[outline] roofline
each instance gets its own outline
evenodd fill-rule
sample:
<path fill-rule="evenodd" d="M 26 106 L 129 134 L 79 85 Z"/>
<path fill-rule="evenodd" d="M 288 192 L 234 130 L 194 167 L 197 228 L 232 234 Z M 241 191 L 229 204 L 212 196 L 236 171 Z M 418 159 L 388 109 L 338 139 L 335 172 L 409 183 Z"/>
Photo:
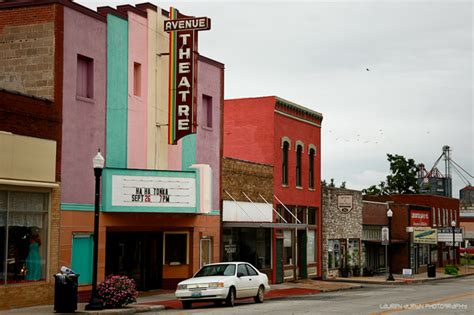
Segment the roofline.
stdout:
<path fill-rule="evenodd" d="M 101 21 L 106 23 L 106 19 L 102 15 L 97 12 L 78 3 L 72 1 L 64 0 L 26 0 L 24 1 L 4 2 L 0 3 L 0 9 L 10 9 L 23 7 L 34 6 L 50 5 L 55 4 L 61 4 L 67 7 L 76 11 L 84 14 Z"/>
<path fill-rule="evenodd" d="M 121 5 L 117 6 L 117 10 L 120 12 L 126 13 L 131 12 L 141 16 L 145 18 L 147 18 L 147 12 L 139 9 L 129 4 L 124 4 L 126 5 Z"/>
<path fill-rule="evenodd" d="M 274 168 L 274 166 L 270 164 L 268 164 L 256 162 L 236 158 L 224 156 L 223 159 L 236 161 L 244 163 L 248 163 L 249 164 L 263 166 L 270 167 Z"/>
<path fill-rule="evenodd" d="M 100 14 L 105 17 L 109 14 L 113 15 L 119 18 L 126 20 L 128 20 L 128 15 L 121 12 L 120 12 L 114 8 L 113 8 L 109 6 L 105 6 L 103 7 L 98 7 L 97 10 L 99 13 Z"/>
<path fill-rule="evenodd" d="M 282 105 L 295 109 L 302 111 L 311 116 L 314 116 L 322 121 L 323 119 L 323 114 L 309 109 L 305 107 L 277 96 L 275 96 L 276 102 Z"/>
<path fill-rule="evenodd" d="M 135 7 L 140 10 L 146 11 L 148 9 L 152 10 L 156 12 L 158 11 L 158 7 L 155 5 L 149 2 L 145 2 L 145 3 L 136 4 Z"/>
<path fill-rule="evenodd" d="M 54 102 L 53 100 L 46 98 L 33 95 L 25 93 L 19 92 L 20 91 L 11 90 L 0 87 L 0 92 L 4 92 L 10 94 L 33 99 L 41 101 L 46 103 L 53 104 Z"/>
<path fill-rule="evenodd" d="M 222 69 L 225 69 L 225 65 L 222 63 L 210 58 L 204 56 L 199 54 L 198 56 L 198 60 L 215 66 Z"/>

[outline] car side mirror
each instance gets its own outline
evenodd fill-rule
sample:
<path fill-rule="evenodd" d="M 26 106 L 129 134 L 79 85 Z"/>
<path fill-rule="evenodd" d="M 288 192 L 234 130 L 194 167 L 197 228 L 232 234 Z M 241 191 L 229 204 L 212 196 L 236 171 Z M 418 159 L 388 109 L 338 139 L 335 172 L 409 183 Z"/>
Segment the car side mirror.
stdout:
<path fill-rule="evenodd" d="M 239 278 L 241 277 L 245 275 L 241 272 L 238 272 L 237 275 L 238 279 Z"/>

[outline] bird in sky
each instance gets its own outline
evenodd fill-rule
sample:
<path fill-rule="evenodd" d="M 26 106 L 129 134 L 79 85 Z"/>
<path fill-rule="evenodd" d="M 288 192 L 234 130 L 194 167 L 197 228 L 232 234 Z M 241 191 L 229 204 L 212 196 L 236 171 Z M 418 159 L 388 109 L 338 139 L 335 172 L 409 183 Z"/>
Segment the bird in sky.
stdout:
<path fill-rule="evenodd" d="M 368 68 L 366 68 L 366 71 L 370 71 L 370 69 Z"/>

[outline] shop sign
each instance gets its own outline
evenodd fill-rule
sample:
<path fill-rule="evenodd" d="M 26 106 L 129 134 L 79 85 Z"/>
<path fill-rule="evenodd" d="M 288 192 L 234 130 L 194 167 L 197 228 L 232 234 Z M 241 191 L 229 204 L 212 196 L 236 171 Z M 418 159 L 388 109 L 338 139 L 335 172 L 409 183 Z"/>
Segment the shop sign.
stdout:
<path fill-rule="evenodd" d="M 440 228 L 442 229 L 438 229 L 438 242 L 451 242 L 452 244 L 453 238 L 453 233 L 452 228 Z M 455 242 L 462 242 L 463 240 L 463 232 L 461 228 L 455 228 L 454 230 L 454 234 Z"/>
<path fill-rule="evenodd" d="M 187 135 L 196 133 L 197 77 L 197 56 L 198 41 L 197 30 L 210 30 L 210 19 L 206 18 L 190 18 L 184 15 L 180 14 L 178 10 L 170 7 L 170 20 L 164 22 L 164 30 L 170 33 L 169 38 L 169 103 L 168 144 L 176 145 L 178 140 Z"/>
<path fill-rule="evenodd" d="M 415 227 L 428 227 L 430 226 L 430 222 L 429 211 L 417 210 L 410 210 L 410 226 Z"/>
<path fill-rule="evenodd" d="M 382 245 L 388 245 L 389 243 L 389 231 L 388 227 L 382 227 L 381 233 L 382 239 Z"/>
<path fill-rule="evenodd" d="M 224 251 L 228 254 L 232 254 L 236 253 L 237 249 L 236 244 L 225 244 L 224 247 Z"/>
<path fill-rule="evenodd" d="M 151 176 L 142 176 L 112 175 L 112 206 L 141 207 L 184 207 L 188 208 L 192 207 L 196 207 L 196 183 L 194 178 L 165 177 Z"/>
<path fill-rule="evenodd" d="M 349 213 L 352 210 L 353 206 L 353 196 L 351 195 L 338 195 L 337 198 L 337 206 L 340 211 L 345 214 Z"/>
<path fill-rule="evenodd" d="M 436 245 L 438 241 L 437 234 L 437 229 L 423 228 L 418 227 L 413 229 L 413 242 L 419 244 L 432 244 Z"/>

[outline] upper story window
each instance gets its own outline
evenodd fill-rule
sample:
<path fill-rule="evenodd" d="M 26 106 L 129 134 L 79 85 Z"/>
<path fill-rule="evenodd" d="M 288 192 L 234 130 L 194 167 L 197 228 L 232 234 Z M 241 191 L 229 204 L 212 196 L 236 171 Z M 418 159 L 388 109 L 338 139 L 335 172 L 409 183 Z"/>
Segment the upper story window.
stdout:
<path fill-rule="evenodd" d="M 312 147 L 309 151 L 309 187 L 310 189 L 314 189 L 314 163 L 315 151 Z"/>
<path fill-rule="evenodd" d="M 134 69 L 133 86 L 134 90 L 133 91 L 134 95 L 140 97 L 141 95 L 141 64 L 136 62 L 134 62 Z"/>
<path fill-rule="evenodd" d="M 77 55 L 77 72 L 76 91 L 76 95 L 80 97 L 86 98 L 93 99 L 94 80 L 93 71 L 94 73 L 93 64 L 93 59 L 81 55 Z"/>
<path fill-rule="evenodd" d="M 282 149 L 282 184 L 284 185 L 288 185 L 288 159 L 289 143 L 285 141 L 283 144 Z"/>
<path fill-rule="evenodd" d="M 213 121 L 213 116 L 212 114 L 213 110 L 212 101 L 212 97 L 207 95 L 203 95 L 202 100 L 204 115 L 204 120 L 205 118 L 204 125 L 204 126 L 208 128 L 212 128 L 213 126 L 212 119 Z"/>
<path fill-rule="evenodd" d="M 297 187 L 301 187 L 302 186 L 302 182 L 301 178 L 302 176 L 301 167 L 301 163 L 303 147 L 300 145 L 298 145 L 296 151 L 296 185 Z"/>

